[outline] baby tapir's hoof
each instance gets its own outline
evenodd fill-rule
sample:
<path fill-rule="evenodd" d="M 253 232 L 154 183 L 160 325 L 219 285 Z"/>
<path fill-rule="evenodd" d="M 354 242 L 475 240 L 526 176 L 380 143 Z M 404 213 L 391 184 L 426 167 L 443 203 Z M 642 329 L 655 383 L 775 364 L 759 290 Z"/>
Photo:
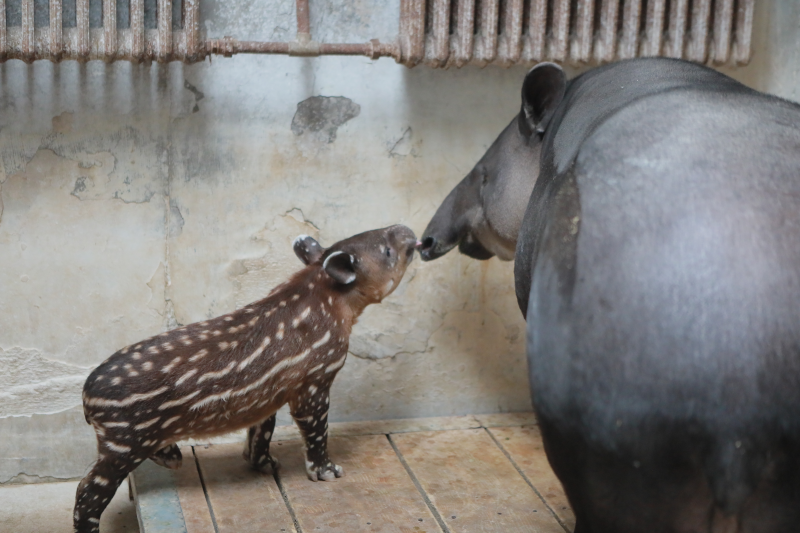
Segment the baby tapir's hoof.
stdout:
<path fill-rule="evenodd" d="M 330 461 L 321 466 L 315 466 L 311 461 L 306 461 L 306 470 L 308 476 L 311 481 L 316 481 L 320 480 L 325 481 L 330 481 L 343 476 L 344 472 L 342 467 L 334 464 Z"/>
<path fill-rule="evenodd" d="M 160 449 L 149 458 L 159 465 L 169 469 L 177 469 L 181 467 L 182 463 L 182 454 L 178 446 L 174 443 Z"/>
<path fill-rule="evenodd" d="M 267 474 L 276 472 L 281 466 L 279 461 L 268 454 L 263 454 L 252 458 L 246 449 L 242 455 L 244 459 L 253 469 Z"/>

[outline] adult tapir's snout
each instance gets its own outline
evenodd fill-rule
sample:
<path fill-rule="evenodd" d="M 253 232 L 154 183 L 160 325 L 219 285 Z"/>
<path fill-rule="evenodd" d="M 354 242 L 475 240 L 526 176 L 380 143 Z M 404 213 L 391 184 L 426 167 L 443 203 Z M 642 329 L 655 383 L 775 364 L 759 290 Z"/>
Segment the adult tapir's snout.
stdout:
<path fill-rule="evenodd" d="M 475 184 L 474 169 L 450 192 L 428 225 L 417 244 L 417 248 L 423 261 L 429 261 L 439 258 L 457 246 L 460 252 L 476 259 L 487 259 L 493 256 L 492 252 L 486 250 L 474 236 L 474 230 L 479 225 L 482 218 L 482 209 L 479 184 Z"/>

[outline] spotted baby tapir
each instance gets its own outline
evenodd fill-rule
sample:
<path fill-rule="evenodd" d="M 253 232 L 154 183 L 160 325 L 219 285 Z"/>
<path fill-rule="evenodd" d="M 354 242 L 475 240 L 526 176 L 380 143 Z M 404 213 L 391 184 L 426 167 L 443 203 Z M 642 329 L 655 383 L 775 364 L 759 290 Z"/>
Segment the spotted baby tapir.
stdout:
<path fill-rule="evenodd" d="M 413 257 L 416 238 L 408 227 L 397 225 L 356 235 L 325 249 L 309 236 L 298 237 L 293 244 L 296 254 L 307 265 L 263 299 L 227 315 L 182 327 L 134 344 L 115 353 L 92 372 L 84 385 L 83 401 L 86 420 L 94 427 L 98 443 L 98 460 L 78 485 L 74 515 L 75 532 L 98 532 L 100 516 L 124 478 L 148 457 L 166 468 L 179 468 L 182 458 L 175 441 L 221 434 L 249 427 L 243 456 L 254 469 L 267 471 L 278 466 L 268 451 L 278 409 L 287 403 L 306 443 L 306 471 L 311 480 L 331 480 L 344 474 L 342 468 L 332 462 L 327 453 L 327 418 L 331 383 L 346 359 L 351 327 L 367 305 L 380 302 L 397 287 Z"/>

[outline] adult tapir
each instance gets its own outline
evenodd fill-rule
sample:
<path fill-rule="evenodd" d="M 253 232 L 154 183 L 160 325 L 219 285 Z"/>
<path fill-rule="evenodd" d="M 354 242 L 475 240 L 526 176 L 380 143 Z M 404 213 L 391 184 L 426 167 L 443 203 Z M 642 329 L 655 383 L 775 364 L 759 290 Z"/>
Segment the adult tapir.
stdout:
<path fill-rule="evenodd" d="M 800 532 L 800 106 L 756 91 L 701 65 L 675 60 L 650 58 L 625 61 L 593 69 L 568 82 L 559 66 L 545 62 L 533 68 L 523 81 L 521 110 L 462 182 L 446 197 L 418 244 L 423 259 L 433 260 L 454 247 L 475 258 L 515 259 L 516 298 L 527 319 L 527 348 L 533 401 L 550 463 L 563 484 L 576 516 L 576 532 L 650 533 L 671 532 Z"/>

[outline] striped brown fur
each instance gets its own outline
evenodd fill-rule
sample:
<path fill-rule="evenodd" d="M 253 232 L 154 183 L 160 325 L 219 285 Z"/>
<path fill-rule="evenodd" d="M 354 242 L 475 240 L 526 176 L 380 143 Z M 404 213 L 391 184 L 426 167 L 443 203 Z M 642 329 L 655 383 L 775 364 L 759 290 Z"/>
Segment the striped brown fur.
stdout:
<path fill-rule="evenodd" d="M 306 471 L 311 480 L 329 480 L 342 476 L 342 469 L 330 460 L 327 453 L 327 421 L 330 385 L 346 358 L 351 328 L 367 304 L 378 303 L 398 286 L 413 255 L 415 240 L 413 232 L 402 225 L 361 233 L 325 249 L 307 235 L 295 239 L 295 253 L 308 265 L 262 299 L 232 313 L 163 333 L 117 351 L 90 374 L 83 389 L 85 419 L 94 427 L 98 442 L 98 460 L 78 486 L 74 516 L 75 532 L 99 532 L 99 518 L 121 481 L 147 457 L 171 469 L 181 465 L 181 454 L 175 442 L 190 437 L 199 439 L 249 427 L 244 457 L 255 468 L 262 470 L 278 467 L 268 451 L 277 409 L 288 403 L 306 442 Z"/>

